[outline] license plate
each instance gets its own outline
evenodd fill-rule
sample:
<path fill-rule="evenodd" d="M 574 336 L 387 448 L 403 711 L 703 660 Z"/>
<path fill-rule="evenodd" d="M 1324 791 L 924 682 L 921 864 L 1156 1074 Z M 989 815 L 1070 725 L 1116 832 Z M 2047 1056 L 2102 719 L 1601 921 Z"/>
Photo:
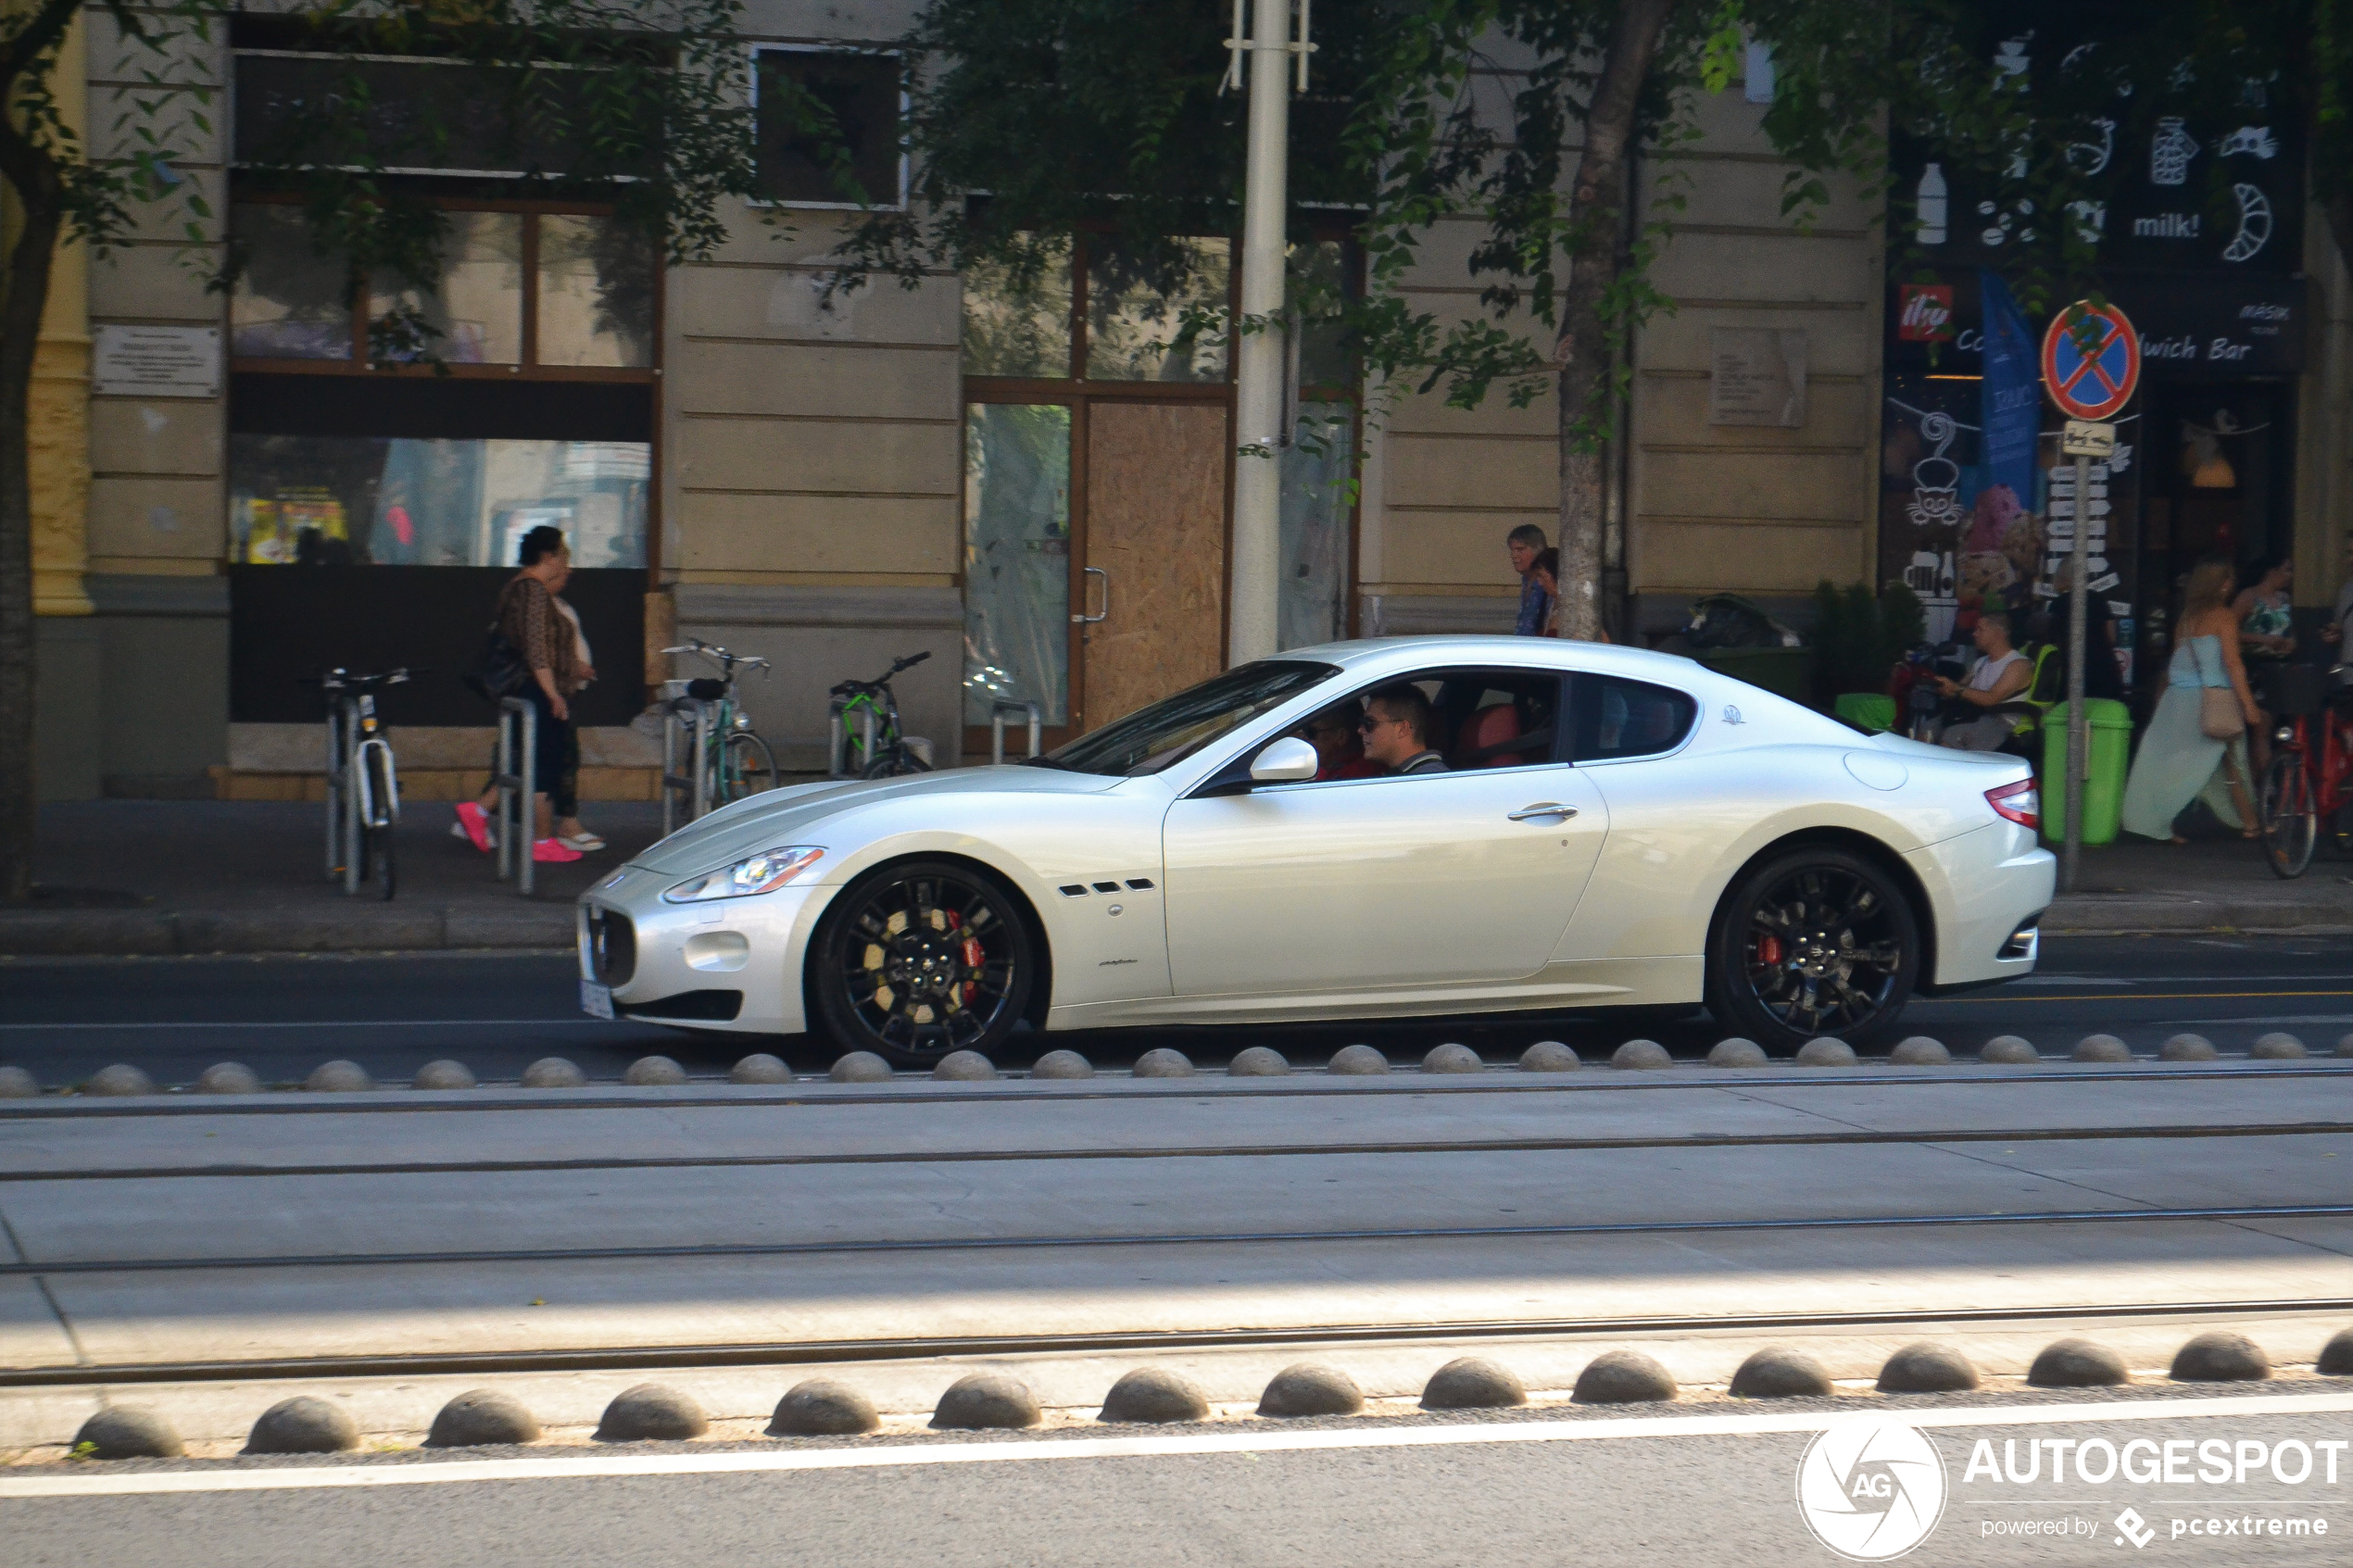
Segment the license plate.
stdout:
<path fill-rule="evenodd" d="M 580 1001 L 584 1011 L 596 1018 L 610 1021 L 615 1018 L 611 987 L 599 983 L 584 979 L 580 983 Z"/>

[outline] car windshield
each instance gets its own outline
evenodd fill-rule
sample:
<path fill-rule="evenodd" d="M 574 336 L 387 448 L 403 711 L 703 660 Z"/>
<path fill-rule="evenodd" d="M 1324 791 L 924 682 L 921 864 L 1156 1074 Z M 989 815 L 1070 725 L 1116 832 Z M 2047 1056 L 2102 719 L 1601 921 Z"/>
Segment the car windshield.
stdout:
<path fill-rule="evenodd" d="M 1244 665 L 1137 711 L 1075 740 L 1038 759 L 1047 766 L 1120 777 L 1152 774 L 1179 761 L 1219 736 L 1340 673 L 1337 667 L 1314 662 L 1269 660 Z"/>

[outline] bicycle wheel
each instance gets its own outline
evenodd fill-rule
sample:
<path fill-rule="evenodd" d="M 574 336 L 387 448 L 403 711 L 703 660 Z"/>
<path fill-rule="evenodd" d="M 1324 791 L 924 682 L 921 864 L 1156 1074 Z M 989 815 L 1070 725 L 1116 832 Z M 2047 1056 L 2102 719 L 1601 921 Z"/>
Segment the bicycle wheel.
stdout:
<path fill-rule="evenodd" d="M 2267 861 L 2277 876 L 2289 880 L 2302 875 L 2311 862 L 2319 834 L 2316 804 L 2301 752 L 2284 749 L 2274 755 L 2263 776 L 2258 802 Z"/>
<path fill-rule="evenodd" d="M 713 805 L 727 804 L 773 788 L 777 784 L 777 768 L 771 749 L 761 738 L 749 731 L 735 731 L 724 737 L 713 789 Z"/>
<path fill-rule="evenodd" d="M 393 900 L 397 887 L 394 850 L 394 786 L 388 757 L 380 749 L 372 749 L 365 756 L 369 791 L 374 820 L 362 822 L 361 877 L 364 882 L 372 875 L 384 900 Z"/>

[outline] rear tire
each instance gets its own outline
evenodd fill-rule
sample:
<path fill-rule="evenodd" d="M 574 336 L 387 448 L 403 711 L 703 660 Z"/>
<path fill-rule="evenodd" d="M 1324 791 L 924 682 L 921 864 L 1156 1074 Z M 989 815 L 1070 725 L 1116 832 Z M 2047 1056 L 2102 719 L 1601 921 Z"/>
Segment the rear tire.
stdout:
<path fill-rule="evenodd" d="M 2267 861 L 2275 874 L 2284 879 L 2299 878 L 2311 864 L 2319 834 L 2317 806 L 2300 752 L 2284 749 L 2273 756 L 2264 773 L 2257 802 Z"/>
<path fill-rule="evenodd" d="M 1812 1038 L 1827 1036 L 1863 1046 L 1893 1032 L 1919 979 L 1922 943 L 1910 902 L 1891 873 L 1865 858 L 1833 847 L 1806 847 L 1774 857 L 1743 872 L 1721 905 L 1707 952 L 1707 1006 L 1720 1022 L 1774 1053 L 1789 1054 Z"/>
<path fill-rule="evenodd" d="M 868 1050 L 901 1065 L 925 1066 L 959 1048 L 991 1055 L 1026 1015 L 1042 966 L 1039 950 L 1015 897 L 996 878 L 968 863 L 940 859 L 912 859 L 881 866 L 854 881 L 827 907 L 804 961 L 812 1019 L 841 1051 Z"/>
<path fill-rule="evenodd" d="M 772 789 L 777 784 L 778 770 L 771 749 L 761 737 L 748 730 L 730 733 L 723 742 L 720 776 L 713 804 L 726 804 Z"/>

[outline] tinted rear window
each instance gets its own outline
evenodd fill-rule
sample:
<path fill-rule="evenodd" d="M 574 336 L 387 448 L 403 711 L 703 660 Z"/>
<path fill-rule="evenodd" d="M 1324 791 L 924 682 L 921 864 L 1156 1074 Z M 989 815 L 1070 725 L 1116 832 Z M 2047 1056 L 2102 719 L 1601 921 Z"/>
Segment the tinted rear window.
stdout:
<path fill-rule="evenodd" d="M 1679 690 L 1617 677 L 1580 674 L 1575 678 L 1572 704 L 1572 759 L 1580 762 L 1654 755 L 1675 749 L 1688 734 L 1696 718 L 1695 699 Z"/>

